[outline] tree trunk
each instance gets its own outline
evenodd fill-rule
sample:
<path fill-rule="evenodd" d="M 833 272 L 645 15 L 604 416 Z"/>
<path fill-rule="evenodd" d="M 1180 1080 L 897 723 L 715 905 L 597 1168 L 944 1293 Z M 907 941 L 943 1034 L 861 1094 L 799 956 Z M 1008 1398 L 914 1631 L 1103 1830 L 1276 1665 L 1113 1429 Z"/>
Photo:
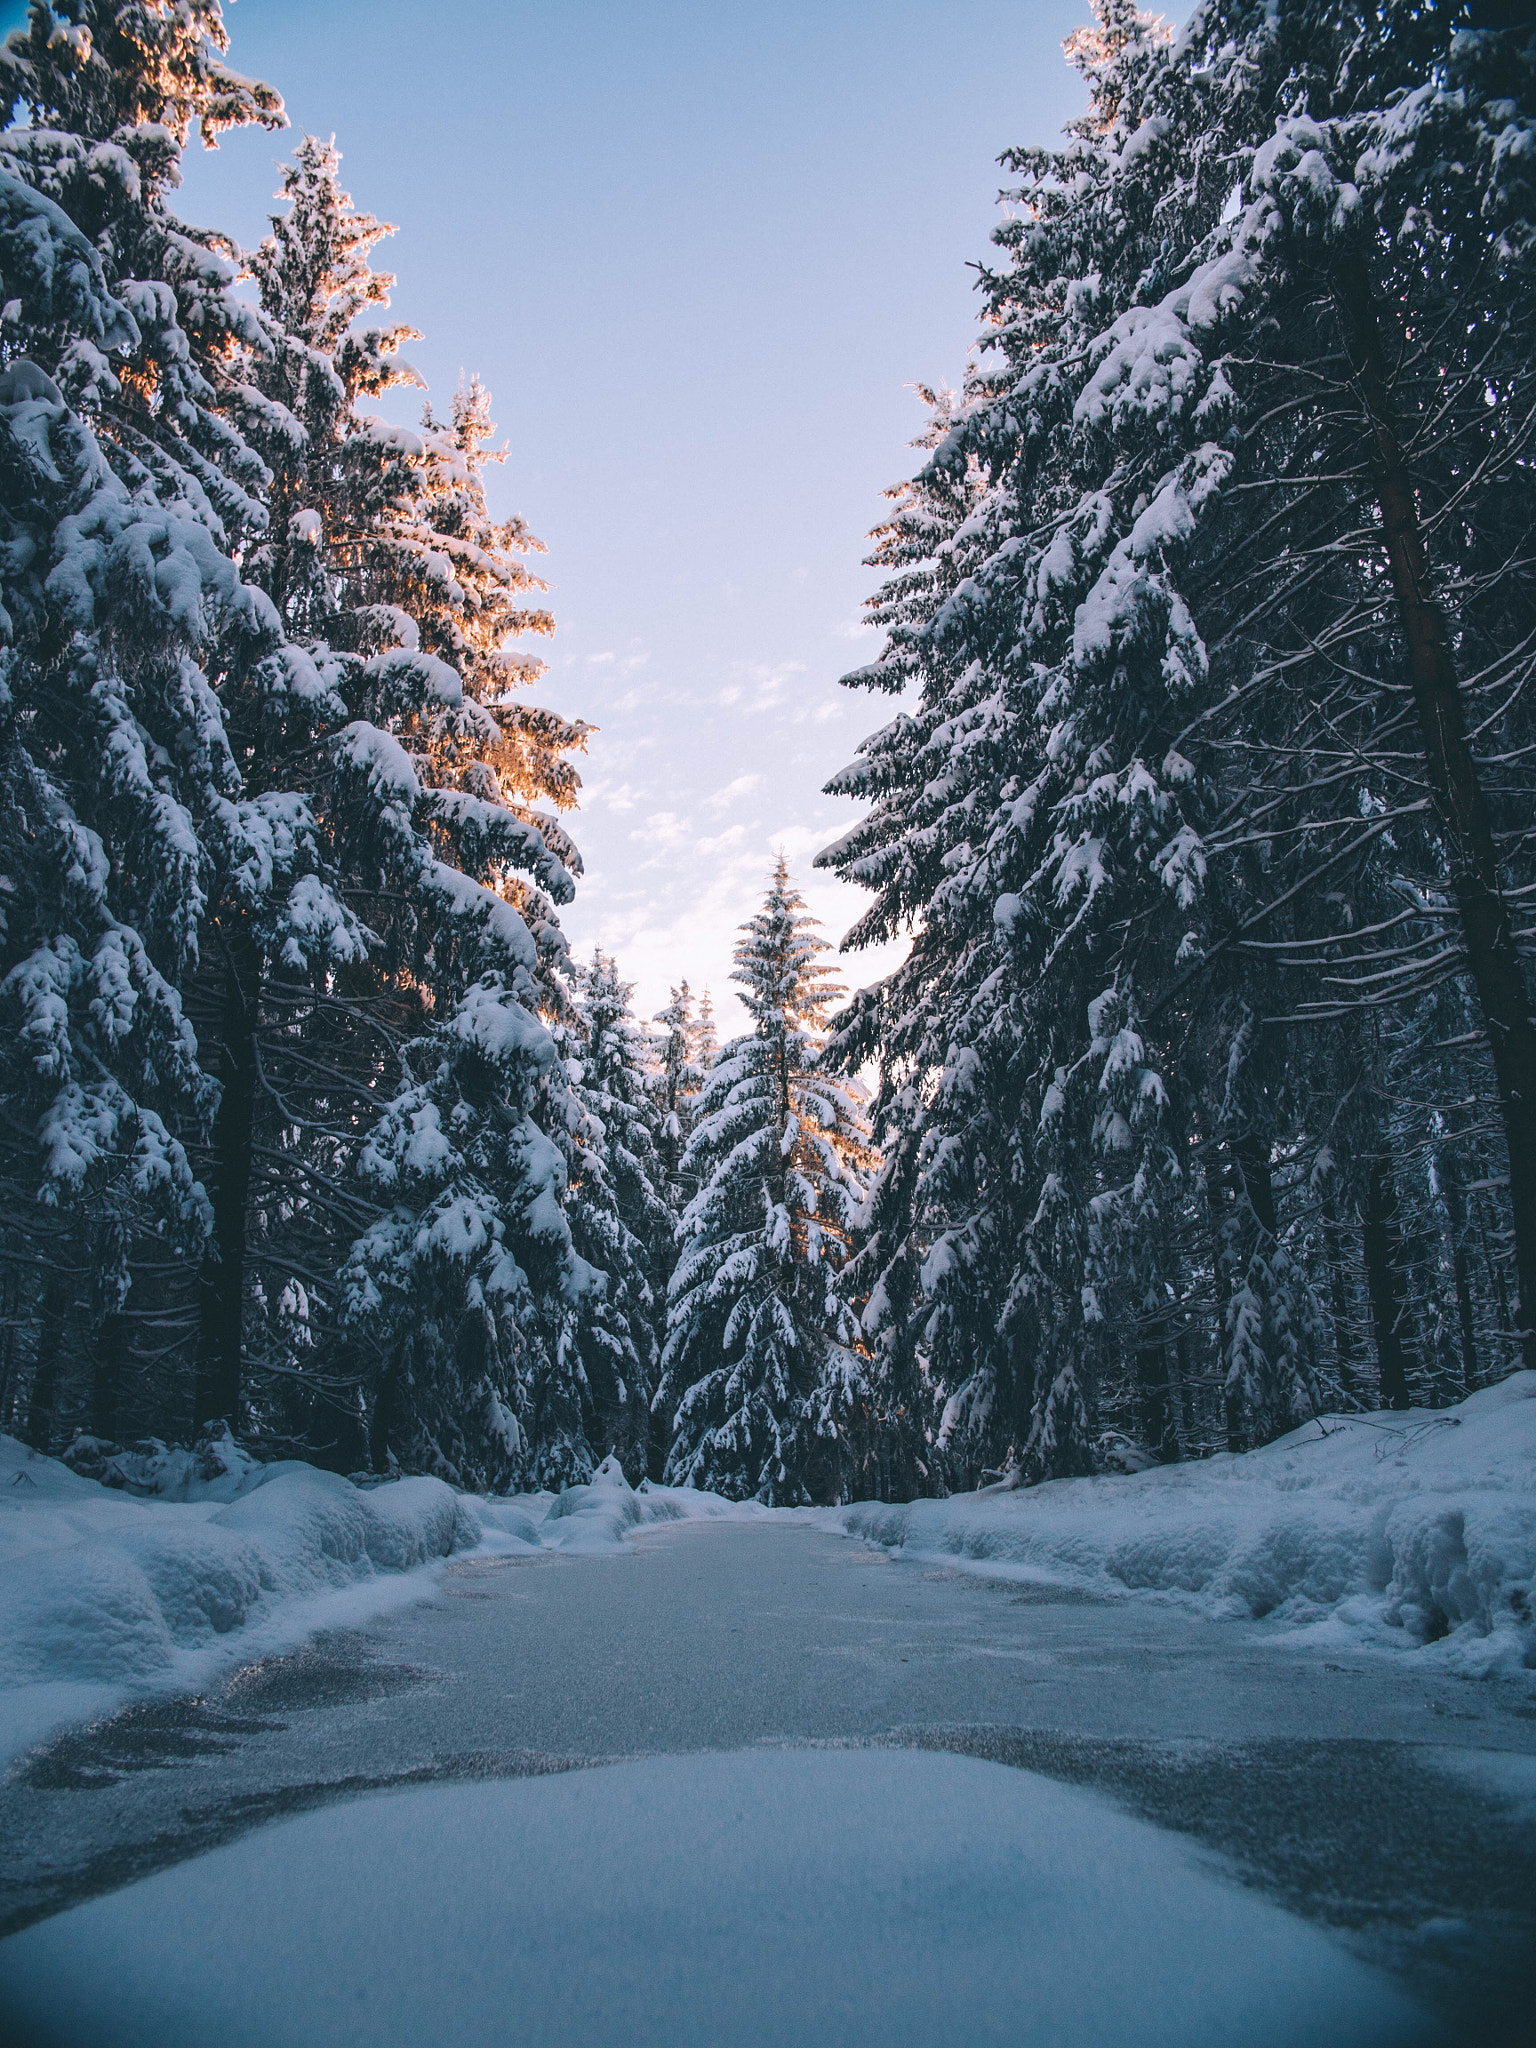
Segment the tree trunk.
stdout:
<path fill-rule="evenodd" d="M 1367 1168 L 1362 1238 L 1366 1273 L 1378 1359 L 1380 1406 L 1401 1411 L 1410 1407 L 1405 1357 L 1401 1334 L 1407 1315 L 1402 1269 L 1397 1188 L 1390 1168 L 1375 1160 Z"/>
<path fill-rule="evenodd" d="M 1458 1330 L 1463 1379 L 1463 1393 L 1470 1393 L 1476 1385 L 1478 1374 L 1470 1264 L 1466 1247 L 1468 1224 L 1467 1207 L 1458 1160 L 1448 1148 L 1437 1159 L 1438 1177 L 1447 1215 L 1458 1316 Z"/>
<path fill-rule="evenodd" d="M 244 1262 L 257 1081 L 256 1034 L 260 965 L 257 949 L 247 933 L 231 933 L 226 947 L 225 988 L 221 1017 L 223 1091 L 213 1127 L 213 1162 L 209 1178 L 215 1228 L 202 1264 L 194 1426 L 224 1419 L 238 1431 L 242 1390 Z"/>
<path fill-rule="evenodd" d="M 99 1438 L 111 1441 L 117 1437 L 122 1374 L 126 1347 L 126 1319 L 120 1311 L 113 1311 L 104 1316 L 96 1332 L 94 1365 L 91 1395 L 91 1432 Z"/>
<path fill-rule="evenodd" d="M 1370 420 L 1371 461 L 1393 587 L 1408 650 L 1410 675 L 1436 807 L 1439 812 L 1469 970 L 1484 1016 L 1508 1152 L 1518 1298 L 1516 1312 L 1525 1364 L 1536 1367 L 1536 1027 L 1500 881 L 1491 821 L 1468 739 L 1459 683 L 1440 610 L 1430 594 L 1428 566 L 1413 485 L 1396 431 L 1389 378 L 1377 310 L 1363 256 L 1351 253 L 1337 261 L 1333 281 L 1354 369 Z"/>
<path fill-rule="evenodd" d="M 37 1351 L 28 1407 L 26 1439 L 32 1448 L 46 1453 L 50 1450 L 63 1348 L 66 1297 L 63 1282 L 54 1276 L 46 1283 L 41 1306 Z"/>
<path fill-rule="evenodd" d="M 1347 1397 L 1354 1398 L 1357 1388 L 1357 1355 L 1349 1318 L 1348 1284 L 1346 1279 L 1343 1236 L 1338 1224 L 1336 1206 L 1331 1192 L 1323 1202 L 1324 1239 L 1329 1269 L 1336 1365 L 1341 1389 Z"/>
<path fill-rule="evenodd" d="M 1180 1454 L 1173 1419 L 1167 1342 L 1160 1341 L 1139 1346 L 1135 1353 L 1134 1366 L 1139 1412 L 1139 1426 L 1144 1444 L 1162 1463 L 1176 1462 Z"/>
<path fill-rule="evenodd" d="M 1228 1451 L 1241 1452 L 1247 1448 L 1246 1426 L 1241 1403 L 1229 1385 L 1230 1354 L 1227 1321 L 1232 1290 L 1230 1263 L 1230 1222 L 1226 1191 L 1231 1172 L 1218 1147 L 1213 1147 L 1206 1175 L 1207 1197 L 1212 1244 L 1213 1297 L 1218 1376 L 1223 1388 L 1224 1418 Z"/>
<path fill-rule="evenodd" d="M 395 1416 L 397 1385 L 405 1364 L 405 1344 L 401 1343 L 382 1375 L 369 1424 L 369 1451 L 371 1468 L 376 1475 L 387 1476 L 389 1468 L 389 1439 Z"/>

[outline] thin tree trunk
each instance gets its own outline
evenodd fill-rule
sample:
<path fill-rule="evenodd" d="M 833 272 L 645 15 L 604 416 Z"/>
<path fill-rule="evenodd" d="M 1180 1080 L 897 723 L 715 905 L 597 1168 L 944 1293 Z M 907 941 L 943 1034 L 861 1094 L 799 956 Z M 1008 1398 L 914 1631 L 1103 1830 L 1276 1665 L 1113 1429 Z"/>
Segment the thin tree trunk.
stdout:
<path fill-rule="evenodd" d="M 1484 1262 L 1490 1289 L 1496 1302 L 1500 1330 L 1507 1331 L 1511 1322 L 1505 1278 L 1505 1262 L 1490 1234 L 1489 1215 L 1490 1204 L 1480 1194 L 1474 1204 Z"/>
<path fill-rule="evenodd" d="M 227 945 L 225 995 L 222 1009 L 223 1091 L 213 1127 L 213 1164 L 209 1178 L 215 1228 L 202 1265 L 194 1424 L 197 1428 L 222 1418 L 238 1429 L 242 1389 L 244 1262 L 257 1080 L 256 1034 L 260 962 L 250 936 L 240 932 Z"/>
<path fill-rule="evenodd" d="M 1502 894 L 1491 821 L 1467 734 L 1460 686 L 1440 610 L 1430 594 L 1428 566 L 1413 485 L 1397 432 L 1378 312 L 1363 256 L 1351 252 L 1336 263 L 1333 280 L 1355 372 L 1371 423 L 1371 461 L 1392 581 L 1408 650 L 1411 683 L 1422 732 L 1430 781 L 1441 822 L 1470 975 L 1482 1006 L 1507 1145 L 1518 1295 L 1516 1311 L 1525 1364 L 1536 1367 L 1536 1031 L 1508 909 Z"/>
<path fill-rule="evenodd" d="M 1378 1357 L 1379 1398 L 1381 1407 L 1404 1411 L 1410 1406 L 1405 1357 L 1401 1334 L 1407 1315 L 1402 1269 L 1397 1189 L 1390 1168 L 1375 1160 L 1367 1168 L 1362 1239 L 1367 1282 Z"/>
<path fill-rule="evenodd" d="M 1277 1239 L 1277 1213 L 1274 1198 L 1272 1177 L 1263 1146 L 1256 1133 L 1250 1130 L 1238 1139 L 1234 1147 L 1234 1154 L 1241 1177 L 1243 1191 L 1257 1220 L 1268 1239 L 1272 1242 Z"/>
<path fill-rule="evenodd" d="M 1140 1430 L 1146 1447 L 1163 1463 L 1174 1462 L 1178 1457 L 1178 1442 L 1173 1430 L 1167 1343 L 1160 1341 L 1140 1346 L 1135 1353 L 1134 1366 L 1138 1400 Z"/>
<path fill-rule="evenodd" d="M 369 1451 L 371 1468 L 376 1475 L 386 1476 L 389 1469 L 389 1440 L 395 1417 L 397 1387 L 399 1378 L 404 1369 L 405 1346 L 402 1342 L 386 1368 L 380 1383 L 369 1425 Z"/>
<path fill-rule="evenodd" d="M 54 1276 L 46 1283 L 41 1306 L 37 1351 L 28 1408 L 26 1438 L 31 1448 L 44 1452 L 50 1451 L 63 1346 L 66 1299 L 63 1282 Z"/>
<path fill-rule="evenodd" d="M 1329 1268 L 1336 1365 L 1341 1389 L 1348 1397 L 1354 1397 L 1357 1390 L 1357 1355 L 1349 1317 L 1348 1288 L 1345 1271 L 1344 1245 L 1333 1197 L 1330 1192 L 1323 1203 L 1324 1239 Z"/>
<path fill-rule="evenodd" d="M 112 1311 L 103 1317 L 96 1333 L 94 1366 L 91 1395 L 91 1431 L 96 1437 L 107 1440 L 116 1439 L 126 1339 L 126 1319 L 120 1311 Z"/>
<path fill-rule="evenodd" d="M 1229 1219 L 1226 1191 L 1231 1172 L 1218 1147 L 1213 1149 L 1206 1174 L 1206 1184 L 1212 1245 L 1213 1285 L 1218 1376 L 1223 1388 L 1223 1415 L 1228 1451 L 1241 1452 L 1248 1447 L 1242 1406 L 1229 1385 L 1229 1355 L 1228 1310 L 1232 1291 L 1229 1258 Z"/>
<path fill-rule="evenodd" d="M 1458 1330 L 1463 1376 L 1463 1393 L 1470 1393 L 1476 1385 L 1478 1373 L 1470 1267 L 1466 1246 L 1468 1223 L 1466 1202 L 1458 1163 L 1453 1153 L 1447 1148 L 1437 1160 L 1438 1176 L 1447 1216 L 1458 1317 Z"/>

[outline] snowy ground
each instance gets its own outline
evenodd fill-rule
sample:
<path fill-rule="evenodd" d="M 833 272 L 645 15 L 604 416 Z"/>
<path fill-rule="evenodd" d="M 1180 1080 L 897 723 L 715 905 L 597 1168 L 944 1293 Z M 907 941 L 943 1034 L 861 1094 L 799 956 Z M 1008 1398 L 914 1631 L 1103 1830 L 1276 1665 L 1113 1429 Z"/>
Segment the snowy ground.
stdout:
<path fill-rule="evenodd" d="M 893 1751 L 757 1752 L 659 1759 L 511 1785 L 431 1787 L 290 1820 L 20 1935 L 5 1947 L 4 1980 L 16 2018 L 43 2039 L 88 2040 L 100 2013 L 114 2013 L 116 2048 L 412 2048 L 419 2043 L 514 2040 L 531 2048 L 618 2041 L 640 2048 L 731 2048 L 731 2044 L 837 2043 L 842 2048 L 1035 2042 L 1090 2048 L 1131 2039 L 1152 2048 L 1287 2048 L 1299 2041 L 1427 2047 L 1439 2030 L 1389 1983 L 1302 1921 L 1214 1876 L 1185 1844 L 1082 1791 L 971 1758 Z"/>
<path fill-rule="evenodd" d="M 478 1504 L 421 1481 L 362 1491 L 294 1466 L 215 1481 L 232 1499 L 132 1500 L 9 1446 L 0 1480 L 0 1723 L 24 1749 L 0 1789 L 0 2014 L 74 1987 L 16 2039 L 31 2048 L 141 2040 L 456 2042 L 486 2035 L 475 2015 L 511 2000 L 521 2039 L 813 2040 L 1256 2041 L 1255 1984 L 1278 2041 L 1408 2041 L 1407 1994 L 1456 2042 L 1500 2043 L 1536 1950 L 1536 1692 L 1525 1664 L 1536 1410 L 1525 1376 L 1441 1419 L 1373 1417 L 1236 1462 L 899 1509 L 782 1516 L 663 1491 L 633 1495 L 614 1474 L 562 1498 Z M 1217 1956 L 1198 1932 L 1262 1906 Z M 261 1968 L 216 1969 L 245 1942 Z M 240 1984 L 247 2035 L 221 2005 Z M 209 1586 L 255 1589 L 216 1608 Z M 396 2036 L 380 2014 L 419 2015 Z M 90 1665 L 96 1635 L 118 1661 Z M 1067 1996 L 1090 1981 L 1109 2004 Z"/>
<path fill-rule="evenodd" d="M 494 1502 L 456 1494 L 440 1481 L 417 1477 L 365 1489 L 299 1462 L 258 1465 L 231 1446 L 225 1470 L 205 1480 L 174 1454 L 156 1476 L 169 1492 L 143 1496 L 99 1484 L 0 1435 L 0 1763 L 68 1722 L 99 1716 L 137 1694 L 181 1694 L 211 1685 L 236 1663 L 302 1643 L 315 1629 L 356 1624 L 429 1592 L 441 1560 L 457 1553 L 514 1555 L 546 1550 L 591 1555 L 614 1549 L 635 1529 L 661 1520 L 765 1513 L 678 1488 L 633 1493 L 611 1460 L 588 1487 Z"/>

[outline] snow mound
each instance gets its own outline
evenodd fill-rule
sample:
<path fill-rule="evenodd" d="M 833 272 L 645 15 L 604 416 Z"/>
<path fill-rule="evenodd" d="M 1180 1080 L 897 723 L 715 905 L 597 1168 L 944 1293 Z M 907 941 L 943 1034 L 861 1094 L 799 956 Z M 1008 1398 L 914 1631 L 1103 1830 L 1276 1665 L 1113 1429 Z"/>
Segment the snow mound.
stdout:
<path fill-rule="evenodd" d="M 1333 1416 L 1306 1425 L 1263 1450 L 1139 1472 L 887 1506 L 864 1503 L 830 1513 L 835 1527 L 911 1554 L 1113 1593 L 1138 1592 L 1181 1597 L 1210 1615 L 1271 1617 L 1366 1641 L 1422 1650 L 1431 1660 L 1468 1675 L 1536 1668 L 1533 1580 L 1536 1576 L 1536 1372 L 1523 1371 L 1445 1411 Z"/>
<path fill-rule="evenodd" d="M 285 1623 L 300 1632 L 320 1621 L 317 1600 L 401 1575 L 481 1541 L 479 1523 L 447 1485 L 426 1477 L 396 1481 L 365 1493 L 334 1474 L 293 1462 L 261 1466 L 244 1457 L 210 1477 L 170 1462 L 169 1483 L 184 1497 L 174 1501 L 99 1483 L 0 1436 L 0 1752 L 33 1739 L 62 1717 L 103 1710 L 126 1691 L 165 1684 L 190 1687 L 207 1681 L 210 1650 L 240 1655 L 257 1633 Z"/>
<path fill-rule="evenodd" d="M 114 2048 L 436 2048 L 515 2039 L 524 2048 L 621 2041 L 629 2048 L 704 2048 L 757 2043 L 783 2048 L 907 2048 L 907 2044 L 1054 2044 L 1054 2048 L 1248 2048 L 1415 2048 L 1441 2037 L 1423 2013 L 1326 1935 L 1220 1876 L 1201 1852 L 1079 1789 L 991 1763 L 935 1753 L 828 1749 L 655 1758 L 560 1776 L 404 1790 L 284 1820 L 0 1942 L 0 2000 L 36 2048 L 94 2048 L 108 2019 Z"/>
<path fill-rule="evenodd" d="M 177 1501 L 208 1500 L 229 1501 L 267 1480 L 273 1472 L 235 1441 L 226 1422 L 210 1425 L 192 1448 L 170 1448 L 158 1439 L 147 1439 L 127 1448 L 83 1433 L 76 1436 L 63 1455 L 63 1463 L 77 1474 L 131 1494 L 148 1495 Z"/>
<path fill-rule="evenodd" d="M 579 1555 L 613 1550 L 631 1532 L 648 1525 L 694 1519 L 756 1517 L 772 1512 L 755 1502 L 735 1503 L 709 1492 L 643 1483 L 639 1490 L 631 1488 L 616 1458 L 609 1457 L 599 1466 L 588 1485 L 569 1487 L 556 1497 L 523 1497 L 526 1502 L 548 1501 L 535 1533 L 542 1547 Z M 500 1509 L 500 1503 L 476 1503 L 482 1512 Z"/>

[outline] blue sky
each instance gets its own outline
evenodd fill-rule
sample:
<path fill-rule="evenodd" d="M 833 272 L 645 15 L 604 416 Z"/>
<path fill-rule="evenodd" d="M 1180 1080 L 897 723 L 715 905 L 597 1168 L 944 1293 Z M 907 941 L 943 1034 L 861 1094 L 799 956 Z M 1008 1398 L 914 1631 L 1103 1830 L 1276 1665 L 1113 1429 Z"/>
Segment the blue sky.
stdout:
<path fill-rule="evenodd" d="M 588 873 L 565 923 L 577 948 L 611 948 L 649 1015 L 678 976 L 711 986 L 728 1028 L 740 1023 L 727 980 L 735 927 L 754 908 L 779 845 L 836 942 L 865 899 L 811 871 L 811 857 L 857 815 L 820 788 L 893 705 L 836 687 L 838 676 L 876 651 L 858 616 L 873 579 L 860 563 L 886 487 L 911 470 L 917 380 L 959 382 L 974 328 L 973 262 L 987 254 L 1004 146 L 1051 139 L 1083 100 L 1059 46 L 1087 13 L 1086 0 L 783 0 L 769 8 L 716 0 L 461 1 L 449 10 L 390 0 L 241 0 L 226 9 L 235 66 L 279 88 L 295 129 L 335 136 L 355 203 L 399 225 L 375 259 L 399 276 L 392 312 L 424 330 L 409 356 L 444 402 L 463 368 L 485 378 L 511 458 L 491 479 L 494 504 L 521 511 L 545 543 L 557 628 L 541 698 L 596 723 L 575 830 Z M 180 210 L 249 242 L 260 237 L 287 137 L 242 133 L 189 157 Z M 873 979 L 885 962 L 867 953 L 844 961 L 851 986 Z M 412 396 L 393 394 L 392 417 L 413 417 Z"/>

